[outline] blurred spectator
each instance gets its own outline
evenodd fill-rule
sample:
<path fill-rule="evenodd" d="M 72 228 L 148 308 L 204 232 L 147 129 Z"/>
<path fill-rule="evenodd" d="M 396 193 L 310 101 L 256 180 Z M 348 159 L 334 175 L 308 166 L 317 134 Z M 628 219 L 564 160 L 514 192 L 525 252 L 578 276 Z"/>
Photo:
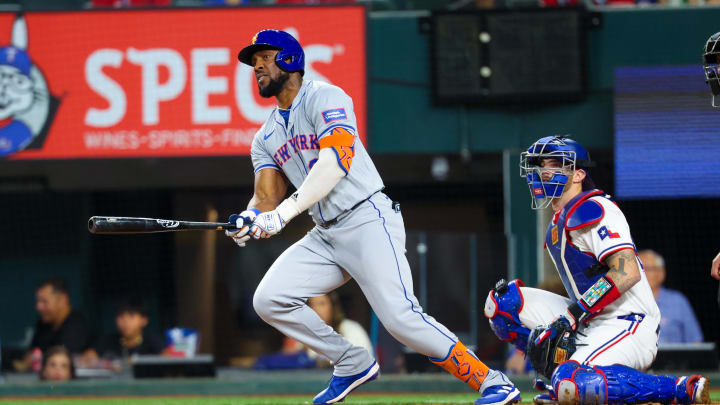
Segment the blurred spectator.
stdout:
<path fill-rule="evenodd" d="M 168 7 L 172 5 L 172 0 L 91 0 L 91 8 L 119 8 L 142 7 Z"/>
<path fill-rule="evenodd" d="M 40 380 L 51 381 L 66 381 L 75 378 L 75 369 L 70 354 L 66 348 L 62 346 L 53 346 L 47 350 L 39 374 Z"/>
<path fill-rule="evenodd" d="M 373 354 L 372 344 L 366 331 L 358 322 L 345 318 L 337 292 L 331 292 L 330 294 L 308 299 L 308 304 L 320 317 L 338 333 L 347 339 L 351 344 L 364 348 Z M 276 369 L 307 368 L 329 364 L 327 359 L 320 358 L 318 354 L 293 339 L 286 336 L 281 353 L 263 356 L 259 357 L 254 366 L 257 369 Z"/>
<path fill-rule="evenodd" d="M 249 0 L 204 0 L 203 5 L 208 6 L 237 6 L 245 4 L 248 4 Z"/>
<path fill-rule="evenodd" d="M 100 358 L 109 359 L 126 359 L 135 354 L 145 355 L 160 354 L 166 348 L 162 337 L 149 331 L 146 327 L 149 321 L 146 306 L 140 298 L 133 298 L 125 301 L 118 307 L 115 318 L 117 331 L 102 338 L 91 348 L 84 353 L 81 362 L 84 366 L 95 366 Z"/>
<path fill-rule="evenodd" d="M 623 8 L 630 8 L 635 7 L 637 1 L 633 0 L 593 0 L 589 2 L 594 6 L 604 7 Z"/>
<path fill-rule="evenodd" d="M 355 3 L 355 0 L 276 0 L 275 4 L 327 4 L 348 3 Z"/>
<path fill-rule="evenodd" d="M 41 284 L 36 291 L 36 309 L 39 316 L 29 350 L 24 359 L 14 362 L 15 368 L 19 371 L 26 371 L 32 365 L 32 351 L 38 347 L 44 354 L 51 346 L 64 346 L 72 354 L 80 354 L 89 347 L 91 340 L 91 334 L 87 319 L 84 314 L 72 309 L 66 284 L 63 280 L 52 278 Z"/>
<path fill-rule="evenodd" d="M 695 343 L 703 341 L 703 336 L 694 312 L 687 299 L 681 292 L 662 287 L 666 275 L 665 262 L 662 256 L 656 252 L 648 249 L 640 251 L 638 255 L 642 263 L 647 278 L 661 313 L 660 331 L 658 343 Z"/>
<path fill-rule="evenodd" d="M 332 292 L 329 294 L 317 297 L 313 297 L 308 300 L 308 305 L 329 325 L 336 331 L 348 340 L 353 345 L 365 348 L 368 352 L 373 353 L 373 349 L 368 335 L 364 328 L 357 322 L 346 318 L 342 309 L 339 299 L 339 294 Z M 318 355 L 311 351 L 314 356 Z"/>

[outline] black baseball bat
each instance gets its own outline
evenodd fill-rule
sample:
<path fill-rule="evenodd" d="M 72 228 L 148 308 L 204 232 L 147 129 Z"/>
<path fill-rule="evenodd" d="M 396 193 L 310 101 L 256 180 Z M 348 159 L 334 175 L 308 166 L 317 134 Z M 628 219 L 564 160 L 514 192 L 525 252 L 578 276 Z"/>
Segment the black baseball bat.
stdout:
<path fill-rule="evenodd" d="M 233 230 L 237 229 L 236 224 L 229 222 L 225 223 L 217 222 L 199 222 L 159 219 L 135 217 L 116 217 L 94 216 L 88 220 L 88 228 L 90 233 L 97 234 L 140 234 L 192 230 Z"/>

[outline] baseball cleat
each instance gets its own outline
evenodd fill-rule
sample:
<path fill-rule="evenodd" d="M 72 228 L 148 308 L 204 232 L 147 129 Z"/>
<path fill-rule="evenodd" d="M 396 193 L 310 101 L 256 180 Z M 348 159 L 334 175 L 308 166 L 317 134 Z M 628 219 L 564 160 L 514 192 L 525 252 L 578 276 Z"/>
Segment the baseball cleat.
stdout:
<path fill-rule="evenodd" d="M 520 391 L 514 385 L 497 385 L 486 388 L 482 393 L 482 397 L 476 400 L 474 404 L 477 405 L 502 405 L 514 403 L 520 401 L 521 397 Z"/>
<path fill-rule="evenodd" d="M 691 376 L 684 376 L 679 378 L 676 384 L 676 402 L 684 404 L 710 404 L 709 391 L 710 388 L 708 379 L 700 375 L 693 375 Z"/>
<path fill-rule="evenodd" d="M 558 402 L 548 394 L 546 393 L 542 393 L 544 394 L 539 394 L 534 397 L 533 402 L 536 405 L 551 405 L 558 404 Z"/>
<path fill-rule="evenodd" d="M 369 368 L 359 374 L 343 377 L 333 375 L 327 388 L 318 394 L 313 400 L 313 404 L 330 404 L 344 401 L 345 397 L 352 391 L 359 386 L 377 378 L 379 374 L 379 366 L 376 361 Z"/>

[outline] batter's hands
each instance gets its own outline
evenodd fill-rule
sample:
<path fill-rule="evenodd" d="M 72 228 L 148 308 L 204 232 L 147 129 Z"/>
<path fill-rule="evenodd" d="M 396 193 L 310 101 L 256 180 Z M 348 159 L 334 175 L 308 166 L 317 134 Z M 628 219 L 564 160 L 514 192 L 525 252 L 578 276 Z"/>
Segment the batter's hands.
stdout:
<path fill-rule="evenodd" d="M 245 246 L 250 237 L 248 234 L 250 230 L 250 227 L 260 211 L 255 209 L 250 209 L 244 211 L 239 214 L 230 215 L 229 222 L 236 224 L 237 230 L 226 230 L 225 232 L 226 236 L 231 237 L 236 244 L 241 247 Z"/>
<path fill-rule="evenodd" d="M 718 253 L 718 254 L 714 259 L 712 263 L 711 270 L 711 276 L 716 279 L 720 280 L 720 253 Z"/>
<path fill-rule="evenodd" d="M 277 210 L 265 212 L 258 215 L 250 228 L 249 235 L 256 239 L 268 238 L 279 233 L 283 229 L 287 222 L 283 220 Z"/>

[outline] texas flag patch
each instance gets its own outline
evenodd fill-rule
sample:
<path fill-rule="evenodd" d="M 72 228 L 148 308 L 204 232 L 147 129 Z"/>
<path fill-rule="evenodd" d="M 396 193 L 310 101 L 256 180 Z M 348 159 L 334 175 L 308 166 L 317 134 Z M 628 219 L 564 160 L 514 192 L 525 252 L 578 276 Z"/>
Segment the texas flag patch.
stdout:
<path fill-rule="evenodd" d="M 620 237 L 619 233 L 615 233 L 613 232 L 605 226 L 603 226 L 597 230 L 598 234 L 601 238 L 601 240 L 604 240 L 607 236 L 611 239 L 618 238 Z"/>
<path fill-rule="evenodd" d="M 342 120 L 346 120 L 347 116 L 344 108 L 338 108 L 326 110 L 321 113 L 326 124 L 333 121 Z"/>

